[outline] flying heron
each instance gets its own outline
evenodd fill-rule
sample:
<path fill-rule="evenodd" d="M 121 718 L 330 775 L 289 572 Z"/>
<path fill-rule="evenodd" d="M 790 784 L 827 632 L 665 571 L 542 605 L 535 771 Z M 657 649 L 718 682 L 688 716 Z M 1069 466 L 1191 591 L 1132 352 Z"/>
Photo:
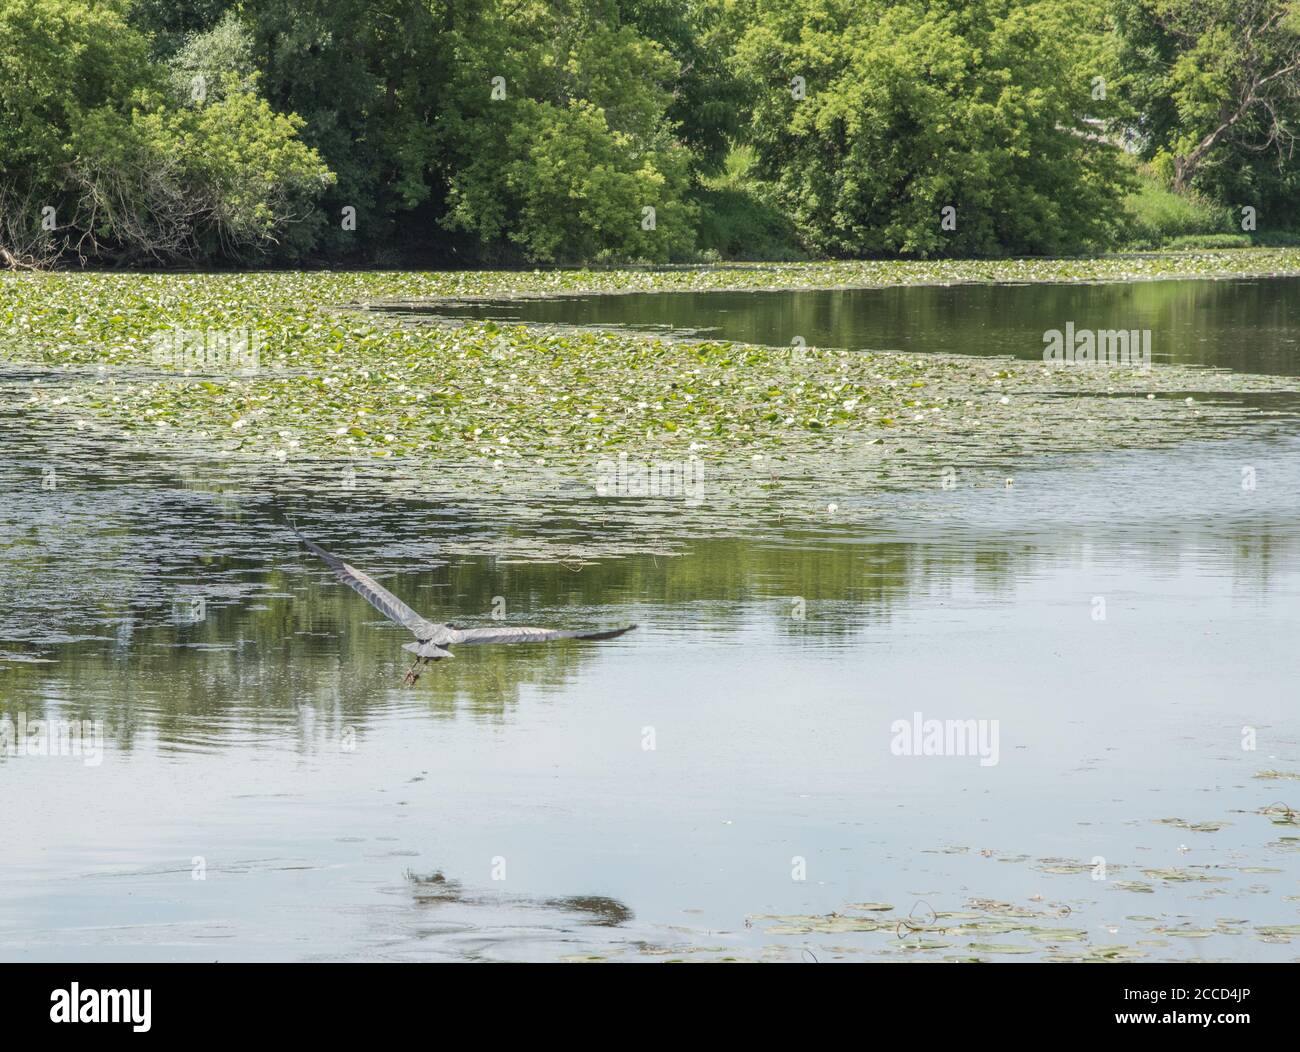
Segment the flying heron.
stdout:
<path fill-rule="evenodd" d="M 613 629 L 592 631 L 556 630 L 523 626 L 508 626 L 477 628 L 460 628 L 454 625 L 432 622 L 422 617 L 368 575 L 344 562 L 292 528 L 298 539 L 325 562 L 342 582 L 357 592 L 388 619 L 406 628 L 416 637 L 416 641 L 402 645 L 403 649 L 413 653 L 416 658 L 404 677 L 404 684 L 414 684 L 419 678 L 421 667 L 429 662 L 454 657 L 448 648 L 454 645 L 505 643 L 538 643 L 566 639 L 608 640 L 632 631 L 636 624 Z"/>

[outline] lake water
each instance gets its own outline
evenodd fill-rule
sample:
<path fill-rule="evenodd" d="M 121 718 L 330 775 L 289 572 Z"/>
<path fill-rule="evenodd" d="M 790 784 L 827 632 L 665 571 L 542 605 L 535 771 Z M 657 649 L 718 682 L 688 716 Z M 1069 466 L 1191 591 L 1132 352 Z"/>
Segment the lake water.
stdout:
<path fill-rule="evenodd" d="M 583 296 L 460 303 L 427 308 L 433 313 L 455 318 L 488 318 L 532 323 L 624 327 L 654 332 L 686 332 L 709 338 L 783 346 L 799 338 L 808 346 L 1012 356 L 1039 361 L 1044 349 L 1043 333 L 1073 322 L 1077 329 L 1152 330 L 1154 361 L 1219 367 L 1272 375 L 1295 375 L 1300 369 L 1300 279 L 1282 278 L 1251 281 L 1151 281 L 1117 284 L 964 285 L 812 291 L 680 293 Z"/>
<path fill-rule="evenodd" d="M 1300 951 L 1300 765 L 1296 633 L 1300 623 L 1300 439 L 1287 417 L 1223 440 L 1026 463 L 1009 489 L 960 489 L 900 497 L 872 528 L 798 530 L 756 520 L 712 536 L 676 538 L 677 553 L 536 562 L 515 557 L 520 524 L 429 494 L 339 488 L 336 471 L 285 479 L 201 456 L 171 460 L 13 409 L 34 375 L 9 369 L 0 387 L 0 711 L 10 718 L 84 720 L 103 726 L 103 756 L 0 755 L 0 959 L 500 959 L 1298 959 Z M 1071 321 L 1153 328 L 1158 358 L 1296 376 L 1294 281 L 578 298 L 468 307 L 477 315 L 571 324 L 668 326 L 758 342 L 1041 355 L 1041 331 Z M 639 630 L 609 643 L 461 649 L 406 688 L 404 637 L 292 542 L 285 517 L 435 619 L 488 624 L 495 603 L 515 622 L 582 627 L 636 622 Z M 907 755 L 898 728 L 931 719 L 977 721 L 981 755 Z M 598 512 L 537 502 L 524 520 L 577 550 L 607 527 Z"/>

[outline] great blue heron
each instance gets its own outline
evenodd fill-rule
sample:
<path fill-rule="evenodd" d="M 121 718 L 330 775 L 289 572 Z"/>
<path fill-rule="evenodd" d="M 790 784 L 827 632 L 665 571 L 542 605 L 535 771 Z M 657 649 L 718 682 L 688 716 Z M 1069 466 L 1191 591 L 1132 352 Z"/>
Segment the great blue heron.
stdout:
<path fill-rule="evenodd" d="M 404 676 L 404 684 L 414 684 L 419 678 L 419 668 L 425 664 L 453 656 L 447 648 L 453 645 L 504 643 L 535 643 L 566 639 L 606 640 L 623 635 L 638 626 L 630 625 L 614 629 L 591 631 L 556 630 L 523 626 L 505 626 L 463 629 L 453 625 L 432 622 L 422 617 L 368 575 L 344 562 L 305 537 L 295 528 L 291 527 L 298 539 L 327 564 L 341 581 L 353 589 L 390 620 L 408 629 L 416 638 L 415 642 L 405 644 L 402 648 L 415 654 L 415 660 Z"/>

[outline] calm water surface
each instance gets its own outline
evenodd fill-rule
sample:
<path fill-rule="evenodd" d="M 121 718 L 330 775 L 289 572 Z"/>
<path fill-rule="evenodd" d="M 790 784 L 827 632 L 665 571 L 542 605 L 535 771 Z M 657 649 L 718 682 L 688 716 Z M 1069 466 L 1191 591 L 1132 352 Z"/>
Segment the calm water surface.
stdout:
<path fill-rule="evenodd" d="M 485 510 L 328 484 L 293 488 L 217 460 L 167 461 L 11 408 L 33 377 L 10 370 L 0 383 L 0 708 L 6 715 L 103 721 L 104 758 L 0 756 L 0 959 L 914 959 L 1100 956 L 1269 960 L 1300 958 L 1300 818 L 1300 721 L 1295 713 L 1300 611 L 1300 444 L 1290 427 L 1247 432 L 1230 440 L 1025 465 L 1011 489 L 939 491 L 904 499 L 872 529 L 795 531 L 762 521 L 678 540 L 681 553 L 545 563 L 510 558 L 512 526 Z M 1287 283 L 1173 283 L 1122 287 L 972 288 L 706 297 L 633 296 L 515 305 L 553 321 L 711 327 L 731 338 L 786 343 L 793 328 L 810 343 L 1007 353 L 1054 317 L 1084 326 L 1093 297 L 1121 297 L 1177 360 L 1291 374 L 1300 373 Z M 640 624 L 638 632 L 605 644 L 461 650 L 406 689 L 401 634 L 291 543 L 284 515 L 433 617 L 483 623 L 501 598 L 509 620 L 552 625 Z M 892 723 L 924 718 L 998 720 L 998 757 L 894 755 Z M 604 529 L 598 509 L 537 505 L 533 521 L 577 546 Z M 882 918 L 876 930 L 807 930 L 830 914 Z"/>
<path fill-rule="evenodd" d="M 695 333 L 703 337 L 786 346 L 798 337 L 811 346 L 1011 356 L 1026 359 L 1042 359 L 1044 332 L 1075 322 L 1076 329 L 1151 329 L 1153 336 L 1152 360 L 1213 366 L 1274 375 L 1296 375 L 1300 370 L 1300 277 L 1249 281 L 1152 281 L 1118 284 L 963 285 L 853 290 L 629 294 L 461 303 L 428 308 L 437 315 L 551 324 L 630 327 L 652 331 Z"/>

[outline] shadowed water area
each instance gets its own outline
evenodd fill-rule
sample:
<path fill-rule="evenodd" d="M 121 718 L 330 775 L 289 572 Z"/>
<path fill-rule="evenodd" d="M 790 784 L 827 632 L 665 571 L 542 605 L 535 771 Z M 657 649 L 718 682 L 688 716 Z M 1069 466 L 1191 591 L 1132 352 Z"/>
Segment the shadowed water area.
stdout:
<path fill-rule="evenodd" d="M 1080 330 L 1152 330 L 1154 362 L 1212 366 L 1273 375 L 1296 375 L 1300 368 L 1300 278 L 1287 277 L 1245 281 L 1152 281 L 1123 284 L 990 284 L 805 291 L 642 293 L 448 303 L 423 308 L 439 316 L 546 324 L 632 328 L 762 344 L 787 345 L 799 338 L 808 346 L 953 353 L 1041 360 L 1044 348 L 1043 334 L 1072 322 Z"/>
<path fill-rule="evenodd" d="M 9 368 L 0 388 L 0 712 L 13 719 L 100 721 L 103 757 L 0 754 L 0 957 L 7 959 L 1167 959 L 1292 960 L 1300 956 L 1300 740 L 1294 704 L 1300 600 L 1300 443 L 1286 414 L 1207 442 L 1026 461 L 1010 486 L 859 495 L 880 505 L 870 525 L 748 519 L 699 531 L 677 506 L 533 492 L 492 500 L 395 483 L 388 469 L 305 463 L 272 469 L 203 453 L 168 455 L 12 408 L 33 377 Z M 751 342 L 1038 356 L 1046 327 L 1152 327 L 1156 359 L 1296 376 L 1293 281 L 591 297 L 458 308 L 546 323 L 672 327 Z M 404 636 L 294 544 L 285 517 L 433 619 L 580 628 L 638 622 L 638 631 L 609 643 L 462 649 L 404 688 Z M 996 755 L 898 755 L 895 726 L 921 719 L 997 721 Z"/>

